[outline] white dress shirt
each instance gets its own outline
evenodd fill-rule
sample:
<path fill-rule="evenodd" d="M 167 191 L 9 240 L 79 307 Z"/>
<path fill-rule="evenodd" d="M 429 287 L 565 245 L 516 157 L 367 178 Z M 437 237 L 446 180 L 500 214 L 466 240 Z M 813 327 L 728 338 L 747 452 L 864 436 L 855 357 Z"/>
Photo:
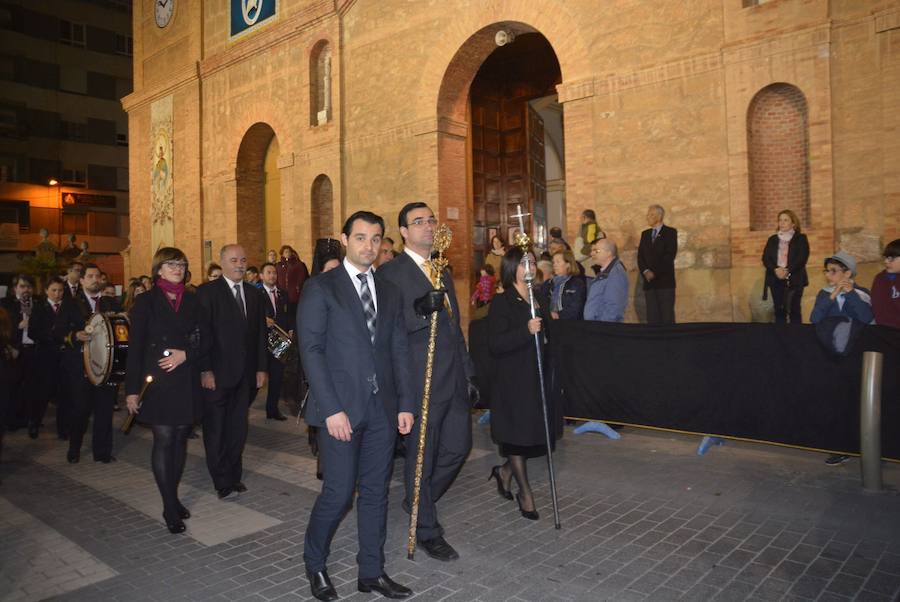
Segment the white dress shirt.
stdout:
<path fill-rule="evenodd" d="M 362 284 L 357 275 L 363 273 L 348 261 L 345 256 L 343 262 L 343 266 L 349 275 L 354 286 L 358 296 L 361 296 L 361 290 Z M 373 301 L 373 305 L 377 316 L 378 306 L 376 290 L 374 282 L 374 268 L 371 267 L 366 273 L 369 291 Z"/>

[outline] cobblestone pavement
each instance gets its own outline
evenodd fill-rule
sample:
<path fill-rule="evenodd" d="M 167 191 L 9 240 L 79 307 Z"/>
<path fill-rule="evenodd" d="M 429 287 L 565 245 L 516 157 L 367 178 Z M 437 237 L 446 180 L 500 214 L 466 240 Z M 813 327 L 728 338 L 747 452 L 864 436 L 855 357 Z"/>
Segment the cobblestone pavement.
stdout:
<path fill-rule="evenodd" d="M 900 465 L 884 464 L 886 494 L 864 494 L 860 488 L 858 460 L 836 467 L 825 467 L 822 454 L 733 441 L 698 458 L 698 437 L 626 428 L 620 441 L 568 432 L 555 453 L 563 529 L 554 530 L 545 461 L 535 459 L 529 466 L 541 519 L 533 523 L 520 517 L 515 502 L 502 500 L 486 477 L 497 459 L 486 426 L 474 425 L 475 447 L 458 480 L 438 506 L 447 537 L 460 553 L 461 560 L 444 564 L 417 552 L 415 563 L 405 559 L 406 516 L 400 509 L 402 491 L 396 475 L 391 491 L 386 573 L 415 590 L 415 601 L 689 600 L 898 600 L 900 589 Z M 65 445 L 54 438 L 52 416 L 38 440 L 32 442 L 23 431 L 7 434 L 0 474 L 0 600 L 309 600 L 302 564 L 303 531 L 319 486 L 302 424 L 267 422 L 262 411 L 253 409 L 245 465 L 248 490 L 234 501 L 218 501 L 206 471 L 201 440 L 191 440 L 181 494 L 192 514 L 186 535 L 170 536 L 161 521 L 161 504 L 149 469 L 150 433 L 137 427 L 128 438 L 116 432 L 117 464 L 94 464 L 86 450 L 79 465 L 65 463 Z M 355 592 L 356 518 L 351 511 L 334 540 L 329 569 L 342 600 L 376 600 L 380 596 Z"/>

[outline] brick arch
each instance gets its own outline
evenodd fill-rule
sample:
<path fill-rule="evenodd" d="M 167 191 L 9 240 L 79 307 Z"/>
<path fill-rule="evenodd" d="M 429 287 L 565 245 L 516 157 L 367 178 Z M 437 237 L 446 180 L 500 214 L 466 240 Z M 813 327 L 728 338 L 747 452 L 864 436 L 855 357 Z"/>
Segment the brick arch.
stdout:
<path fill-rule="evenodd" d="M 320 174 L 314 179 L 311 189 L 311 225 L 313 244 L 317 240 L 323 238 L 334 238 L 337 233 L 333 232 L 334 214 L 333 183 L 326 174 Z"/>
<path fill-rule="evenodd" d="M 237 224 L 237 242 L 242 245 L 250 258 L 265 257 L 265 182 L 264 163 L 267 151 L 272 141 L 277 139 L 273 128 L 266 122 L 257 122 L 248 128 L 241 141 L 237 154 L 235 169 L 236 208 Z"/>
<path fill-rule="evenodd" d="M 804 226 L 809 226 L 811 221 L 810 203 L 809 110 L 805 95 L 799 88 L 791 84 L 778 82 L 764 87 L 752 98 L 747 110 L 747 152 L 749 183 L 749 209 L 751 230 L 757 231 L 774 229 L 778 213 L 784 209 L 791 209 L 797 214 Z"/>
<path fill-rule="evenodd" d="M 462 14 L 441 32 L 440 41 L 424 69 L 417 107 L 420 116 L 435 116 L 436 131 L 430 157 L 436 157 L 437 168 L 434 188 L 423 190 L 424 200 L 438 203 L 440 219 L 447 219 L 452 213 L 458 216 L 451 224 L 455 241 L 448 254 L 453 265 L 457 289 L 461 295 L 467 294 L 471 284 L 467 275 L 474 271 L 471 254 L 473 218 L 467 179 L 467 157 L 466 138 L 468 134 L 467 112 L 470 86 L 483 62 L 497 47 L 493 38 L 500 29 L 511 30 L 517 34 L 539 33 L 547 39 L 558 60 L 562 77 L 562 87 L 592 77 L 593 70 L 582 34 L 573 24 L 582 22 L 564 3 L 547 0 L 524 3 L 507 0 L 492 3 L 468 15 Z M 566 132 L 566 143 L 574 148 L 592 149 L 590 113 L 582 108 L 579 129 Z M 567 197 L 567 205 L 571 211 L 581 211 L 581 202 L 573 196 Z M 578 169 L 579 161 L 567 161 L 567 170 Z M 578 159 L 590 164 L 589 151 Z M 434 169 L 434 164 L 430 161 L 423 169 Z M 465 317 L 469 306 L 460 308 Z"/>
<path fill-rule="evenodd" d="M 495 47 L 492 36 L 501 28 L 509 28 L 518 33 L 539 32 L 547 39 L 554 50 L 560 63 L 563 85 L 592 77 L 593 71 L 585 35 L 576 25 L 582 22 L 584 15 L 575 14 L 567 3 L 556 0 L 536 0 L 526 3 L 516 0 L 502 0 L 485 4 L 481 8 L 456 14 L 449 26 L 442 29 L 423 69 L 416 104 L 417 114 L 422 116 L 433 115 L 437 106 L 438 116 L 461 121 L 466 112 L 459 113 L 458 96 L 467 97 L 468 87 L 484 60 Z"/>

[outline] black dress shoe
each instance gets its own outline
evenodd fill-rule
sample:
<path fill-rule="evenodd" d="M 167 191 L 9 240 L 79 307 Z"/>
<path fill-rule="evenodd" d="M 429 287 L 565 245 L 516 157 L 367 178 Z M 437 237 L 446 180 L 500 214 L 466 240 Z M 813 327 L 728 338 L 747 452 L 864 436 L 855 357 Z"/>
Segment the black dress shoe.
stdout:
<path fill-rule="evenodd" d="M 80 454 L 79 452 L 75 452 L 69 451 L 67 454 L 67 459 L 68 463 L 73 464 L 77 464 L 80 460 Z"/>
<path fill-rule="evenodd" d="M 338 599 L 337 593 L 328 575 L 327 570 L 323 570 L 316 572 L 307 571 L 307 577 L 309 581 L 312 595 L 317 599 L 326 602 Z"/>
<path fill-rule="evenodd" d="M 238 482 L 234 484 L 232 488 L 238 493 L 242 493 L 247 491 L 247 487 L 242 482 L 238 481 Z"/>
<path fill-rule="evenodd" d="M 429 556 L 438 560 L 445 561 L 449 561 L 458 559 L 459 555 L 449 543 L 441 536 L 427 540 L 420 541 L 419 544 Z"/>
<path fill-rule="evenodd" d="M 191 515 L 188 509 L 179 502 L 178 507 L 178 512 L 180 519 L 185 520 L 190 519 Z"/>
<path fill-rule="evenodd" d="M 388 598 L 395 599 L 400 599 L 408 597 L 414 593 L 410 589 L 395 582 L 385 574 L 380 575 L 382 576 L 372 579 L 357 579 L 358 591 L 366 593 L 374 591 L 379 593 Z"/>
<path fill-rule="evenodd" d="M 267 419 L 279 421 L 286 421 L 287 417 L 279 413 L 279 414 L 275 415 L 267 416 Z"/>
<path fill-rule="evenodd" d="M 108 464 L 114 462 L 118 461 L 117 460 L 115 456 L 109 455 L 111 456 L 106 456 L 93 459 L 95 460 L 93 461 Z"/>
<path fill-rule="evenodd" d="M 178 534 L 182 533 L 187 529 L 181 518 L 172 518 L 167 516 L 164 511 L 163 517 L 166 524 L 167 528 L 171 534 Z"/>
<path fill-rule="evenodd" d="M 235 490 L 231 487 L 225 487 L 217 490 L 217 494 L 219 499 L 224 499 L 230 496 Z"/>

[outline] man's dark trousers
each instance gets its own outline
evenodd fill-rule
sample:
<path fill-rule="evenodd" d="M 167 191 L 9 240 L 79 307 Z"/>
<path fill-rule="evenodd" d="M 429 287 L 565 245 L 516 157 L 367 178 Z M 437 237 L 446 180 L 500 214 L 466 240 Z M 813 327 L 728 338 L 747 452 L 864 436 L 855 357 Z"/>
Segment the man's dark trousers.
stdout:
<path fill-rule="evenodd" d="M 275 417 L 280 414 L 279 403 L 282 391 L 285 366 L 282 362 L 270 354 L 268 354 L 268 385 L 266 403 L 266 417 L 271 418 Z"/>
<path fill-rule="evenodd" d="M 663 289 L 650 288 L 644 290 L 647 314 L 647 324 L 675 324 L 675 314 L 674 310 L 676 289 L 673 288 Z"/>
<path fill-rule="evenodd" d="M 104 460 L 112 455 L 113 441 L 112 420 L 117 394 L 117 385 L 92 385 L 83 374 L 83 368 L 79 366 L 67 366 L 66 377 L 71 404 L 69 432 L 69 452 L 75 454 L 80 453 L 84 435 L 93 415 L 92 440 L 92 454 L 94 460 Z"/>
<path fill-rule="evenodd" d="M 332 437 L 324 426 L 318 429 L 319 452 L 322 462 L 324 480 L 321 493 L 317 499 L 311 514 L 305 537 L 304 560 L 307 571 L 314 572 L 325 570 L 331 542 L 342 519 L 351 507 L 354 493 L 358 485 L 357 516 L 359 547 L 357 558 L 359 579 L 371 579 L 379 577 L 383 572 L 384 560 L 383 549 L 386 537 L 387 503 L 397 425 L 389 419 L 384 405 L 371 395 L 364 418 L 354 427 L 350 442 L 340 441 Z"/>
<path fill-rule="evenodd" d="M 251 388 L 248 380 L 249 376 L 245 375 L 235 386 L 224 388 L 217 387 L 215 391 L 204 390 L 203 438 L 208 468 L 216 490 L 232 487 L 242 479 L 242 452 L 248 435 L 248 408 Z"/>
<path fill-rule="evenodd" d="M 448 489 L 455 479 L 470 450 L 472 442 L 471 417 L 466 389 L 459 389 L 450 398 L 435 396 L 430 399 L 426 444 L 420 489 L 419 510 L 417 518 L 417 540 L 426 541 L 443 535 L 443 530 L 438 521 L 435 504 Z M 406 438 L 405 483 L 410 484 L 407 493 L 407 503 L 412 504 L 416 462 L 421 421 L 417 419 L 410 434 Z M 466 386 L 464 382 L 459 382 L 458 387 Z M 440 392 L 432 390 L 432 396 Z"/>

